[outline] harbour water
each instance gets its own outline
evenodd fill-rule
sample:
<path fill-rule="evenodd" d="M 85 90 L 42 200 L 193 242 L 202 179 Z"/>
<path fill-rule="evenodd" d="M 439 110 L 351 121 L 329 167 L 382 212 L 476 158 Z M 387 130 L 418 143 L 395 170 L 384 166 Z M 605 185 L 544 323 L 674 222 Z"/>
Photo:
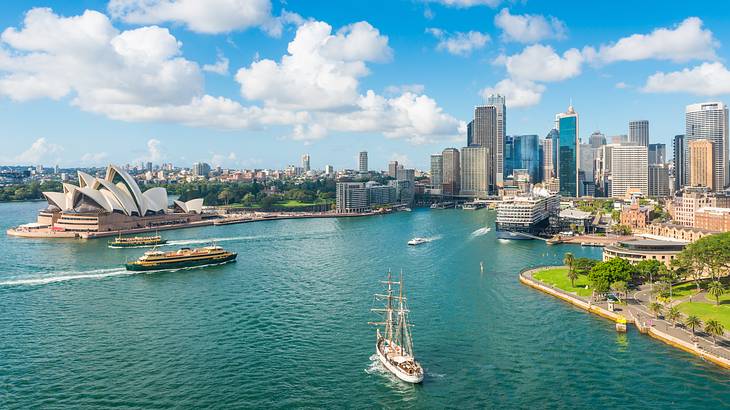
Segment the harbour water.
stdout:
<path fill-rule="evenodd" d="M 145 249 L 107 249 L 105 240 L 35 240 L 5 237 L 5 228 L 33 220 L 42 203 L 0 203 L 0 408 L 61 407 L 252 407 L 441 407 L 450 406 L 520 408 L 727 408 L 730 404 L 730 373 L 632 330 L 627 334 L 617 334 L 611 323 L 518 284 L 518 270 L 529 266 L 559 263 L 567 250 L 579 256 L 600 257 L 600 249 L 563 245 L 550 247 L 541 241 L 502 241 L 493 236 L 494 211 L 424 210 L 364 218 L 272 221 L 164 232 L 170 246 L 200 246 L 211 240 L 239 254 L 237 263 L 203 269 L 130 274 L 122 269 L 123 261 L 138 257 Z M 427 371 L 422 386 L 405 385 L 383 371 L 374 356 L 375 331 L 368 323 L 379 283 L 388 268 L 405 271 L 416 356 Z M 413 247 L 405 243 L 416 235 L 432 241 Z"/>

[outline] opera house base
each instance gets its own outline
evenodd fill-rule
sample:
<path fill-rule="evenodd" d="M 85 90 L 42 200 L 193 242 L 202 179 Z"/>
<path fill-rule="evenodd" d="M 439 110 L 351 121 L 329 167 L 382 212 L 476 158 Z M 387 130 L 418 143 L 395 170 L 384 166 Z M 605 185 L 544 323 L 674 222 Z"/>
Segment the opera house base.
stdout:
<path fill-rule="evenodd" d="M 44 210 L 39 213 L 37 223 L 29 224 L 10 229 L 6 231 L 8 235 L 29 238 L 77 238 L 88 239 L 100 237 L 107 237 L 126 234 L 132 234 L 165 230 L 204 226 L 214 224 L 209 220 L 203 220 L 201 215 L 196 213 L 166 213 L 142 217 L 122 215 L 118 213 L 102 214 L 104 213 L 51 212 Z"/>

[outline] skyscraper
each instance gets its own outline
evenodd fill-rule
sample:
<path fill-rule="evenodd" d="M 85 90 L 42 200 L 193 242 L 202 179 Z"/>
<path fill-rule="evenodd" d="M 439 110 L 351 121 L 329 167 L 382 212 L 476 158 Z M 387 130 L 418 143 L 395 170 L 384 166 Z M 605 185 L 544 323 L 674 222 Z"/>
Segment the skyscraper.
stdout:
<path fill-rule="evenodd" d="M 526 169 L 530 178 L 530 182 L 534 183 L 539 181 L 541 164 L 540 151 L 540 141 L 538 135 L 518 135 L 505 137 L 504 152 L 504 174 L 505 178 L 513 174 L 515 169 Z"/>
<path fill-rule="evenodd" d="M 712 143 L 713 147 L 714 176 L 713 187 L 717 190 L 723 190 L 730 181 L 728 173 L 728 108 L 723 102 L 705 102 L 686 106 L 685 159 L 685 165 L 691 177 L 691 170 L 688 164 L 687 152 L 690 140 L 707 139 Z"/>
<path fill-rule="evenodd" d="M 309 172 L 310 170 L 310 158 L 309 154 L 303 154 L 301 158 L 301 165 L 303 169 L 304 172 Z"/>
<path fill-rule="evenodd" d="M 664 164 L 648 164 L 648 195 L 652 197 L 667 197 L 670 195 L 669 188 L 669 178 L 668 167 Z"/>
<path fill-rule="evenodd" d="M 673 153 L 674 173 L 674 188 L 675 192 L 679 192 L 686 183 L 687 179 L 686 165 L 685 153 L 686 155 L 684 135 L 675 135 L 673 142 L 673 147 L 674 155 Z"/>
<path fill-rule="evenodd" d="M 568 197 L 579 197 L 579 184 L 578 180 L 579 172 L 579 158 L 578 147 L 579 143 L 578 132 L 578 115 L 574 110 L 571 104 L 565 113 L 556 114 L 556 123 L 559 136 L 558 159 L 558 165 L 559 191 L 560 195 Z"/>
<path fill-rule="evenodd" d="M 192 165 L 192 172 L 194 176 L 203 176 L 207 177 L 211 170 L 211 168 L 209 164 L 202 162 L 197 162 Z"/>
<path fill-rule="evenodd" d="M 442 151 L 443 168 L 442 173 L 443 178 L 442 181 L 442 193 L 445 195 L 458 195 L 460 191 L 460 155 L 458 150 L 454 148 L 448 148 Z"/>
<path fill-rule="evenodd" d="M 666 145 L 661 143 L 656 143 L 654 144 L 649 144 L 648 149 L 649 160 L 649 164 L 662 164 L 666 163 Z"/>
<path fill-rule="evenodd" d="M 704 139 L 697 139 L 688 141 L 689 165 L 689 174 L 690 178 L 689 185 L 693 187 L 706 187 L 710 190 L 718 189 L 715 185 L 714 170 L 714 145 L 711 141 Z"/>
<path fill-rule="evenodd" d="M 473 126 L 474 122 L 472 119 L 467 125 L 467 146 L 471 146 L 474 145 L 473 136 Z"/>
<path fill-rule="evenodd" d="M 648 151 L 646 146 L 640 145 L 618 145 L 611 148 L 611 173 L 612 177 L 611 186 L 611 197 L 617 198 L 624 197 L 633 192 L 639 192 L 644 195 L 648 195 Z"/>
<path fill-rule="evenodd" d="M 495 106 L 487 105 L 485 106 L 479 106 L 475 107 L 474 116 L 471 129 L 471 140 L 469 146 L 479 146 L 487 148 L 490 155 L 490 163 L 495 164 L 490 171 L 490 173 L 487 177 L 490 193 L 495 191 L 496 178 L 495 173 L 496 171 L 497 159 L 494 154 L 496 150 L 498 129 L 497 128 L 497 110 Z"/>
<path fill-rule="evenodd" d="M 368 155 L 367 151 L 361 151 L 359 154 L 359 172 L 362 173 L 367 173 L 369 169 L 368 166 Z"/>
<path fill-rule="evenodd" d="M 584 173 L 584 182 L 590 182 L 594 181 L 595 177 L 595 165 L 596 153 L 597 149 L 593 148 L 591 144 L 579 144 L 579 159 L 580 157 L 579 166 L 580 170 Z"/>
<path fill-rule="evenodd" d="M 503 167 L 503 152 L 504 140 L 506 136 L 506 110 L 505 97 L 498 94 L 492 94 L 487 99 L 487 105 L 495 107 L 496 115 L 496 133 L 494 147 L 489 147 L 492 153 L 491 155 L 494 159 L 495 165 L 492 177 L 496 184 L 496 186 L 502 186 L 504 174 Z"/>
<path fill-rule="evenodd" d="M 554 149 L 553 145 L 555 141 L 551 138 L 549 133 L 546 138 L 541 140 L 541 163 L 543 168 L 541 172 L 542 180 L 545 181 L 555 177 L 554 168 L 554 154 L 553 156 Z"/>
<path fill-rule="evenodd" d="M 442 154 L 431 154 L 431 186 L 436 189 L 441 189 L 443 181 L 443 158 Z"/>
<path fill-rule="evenodd" d="M 486 197 L 489 193 L 488 177 L 490 173 L 490 154 L 488 148 L 481 146 L 475 146 L 471 147 L 465 147 L 461 149 L 460 164 L 460 171 L 461 177 L 460 190 L 460 194 L 475 197 Z"/>
<path fill-rule="evenodd" d="M 399 161 L 390 161 L 388 165 L 388 176 L 395 178 L 397 178 L 398 162 Z"/>
<path fill-rule="evenodd" d="M 636 121 L 629 121 L 629 129 L 628 142 L 632 144 L 644 146 L 649 146 L 649 122 L 646 120 L 638 120 Z"/>
<path fill-rule="evenodd" d="M 604 134 L 599 131 L 595 131 L 590 135 L 589 139 L 589 143 L 592 148 L 596 149 L 601 147 L 601 146 L 606 144 L 606 138 Z"/>

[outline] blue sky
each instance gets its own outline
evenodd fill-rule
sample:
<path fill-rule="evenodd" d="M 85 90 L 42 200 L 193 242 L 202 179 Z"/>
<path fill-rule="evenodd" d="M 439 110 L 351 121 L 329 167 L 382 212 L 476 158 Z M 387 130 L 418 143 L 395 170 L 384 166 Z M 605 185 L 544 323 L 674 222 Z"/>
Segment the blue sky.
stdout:
<path fill-rule="evenodd" d="M 309 152 L 313 167 L 355 168 L 357 151 L 369 150 L 371 168 L 384 169 L 391 158 L 426 169 L 430 153 L 464 145 L 464 125 L 485 94 L 497 90 L 507 95 L 508 134 L 547 134 L 557 112 L 564 111 L 571 99 L 580 116 L 580 135 L 585 138 L 598 128 L 608 135 L 627 133 L 628 120 L 649 119 L 651 142 L 667 142 L 684 129 L 684 105 L 702 101 L 727 101 L 730 90 L 730 72 L 726 66 L 730 3 L 654 1 L 559 2 L 479 0 L 385 1 L 208 0 L 116 0 L 64 2 L 4 2 L 0 7 L 0 140 L 0 164 L 99 165 L 151 160 L 185 166 L 199 160 L 234 168 L 282 168 Z"/>

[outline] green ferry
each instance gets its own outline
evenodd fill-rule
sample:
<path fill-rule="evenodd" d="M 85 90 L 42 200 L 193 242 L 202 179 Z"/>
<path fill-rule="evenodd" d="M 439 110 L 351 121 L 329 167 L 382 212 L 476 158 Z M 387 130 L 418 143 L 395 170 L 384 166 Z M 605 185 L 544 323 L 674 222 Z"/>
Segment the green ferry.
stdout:
<path fill-rule="evenodd" d="M 227 251 L 220 247 L 214 245 L 205 247 L 192 249 L 190 248 L 182 248 L 176 251 L 165 252 L 154 250 L 146 252 L 138 260 L 131 262 L 125 264 L 127 270 L 134 271 L 141 271 L 164 270 L 196 267 L 221 264 L 236 261 L 237 253 Z"/>
<path fill-rule="evenodd" d="M 108 247 L 113 248 L 122 248 L 145 247 L 150 247 L 160 245 L 167 243 L 168 242 L 159 235 L 153 236 L 147 236 L 123 237 L 119 236 L 113 240 L 108 241 Z"/>

